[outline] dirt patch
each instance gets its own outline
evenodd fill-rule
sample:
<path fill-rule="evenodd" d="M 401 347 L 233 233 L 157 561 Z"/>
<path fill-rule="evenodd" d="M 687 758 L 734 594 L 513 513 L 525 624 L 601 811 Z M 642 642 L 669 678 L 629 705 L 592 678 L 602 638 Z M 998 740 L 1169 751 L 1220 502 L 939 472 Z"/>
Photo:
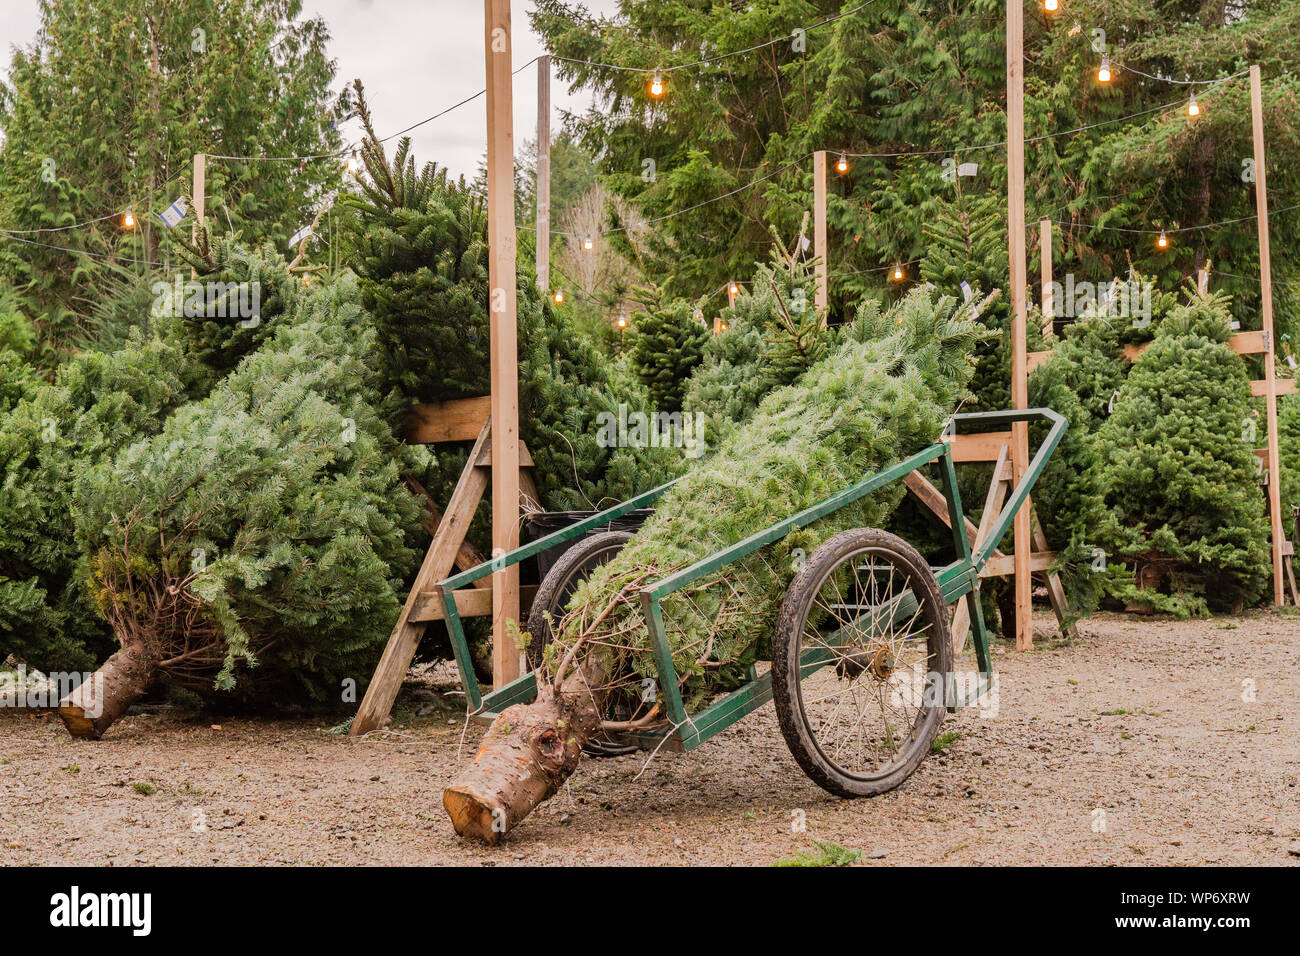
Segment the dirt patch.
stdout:
<path fill-rule="evenodd" d="M 830 797 L 805 778 L 786 751 L 770 703 L 689 755 L 665 753 L 586 761 L 567 786 L 492 851 L 456 837 L 440 806 L 441 787 L 474 751 L 481 729 L 456 712 L 464 699 L 446 695 L 399 713 L 394 730 L 357 740 L 329 733 L 323 720 L 263 721 L 223 719 L 219 728 L 169 708 L 127 717 L 100 743 L 73 741 L 54 716 L 0 711 L 0 859 L 15 865 L 242 864 L 767 864 L 828 840 L 862 853 L 859 864 L 1300 864 L 1289 848 L 1300 839 L 1300 617 L 1265 613 L 1185 623 L 1103 614 L 1084 622 L 1080 641 L 1043 645 L 1031 654 L 998 653 L 1000 681 L 997 716 L 966 710 L 945 720 L 943 750 L 930 756 L 900 790 L 874 800 L 846 801 Z"/>

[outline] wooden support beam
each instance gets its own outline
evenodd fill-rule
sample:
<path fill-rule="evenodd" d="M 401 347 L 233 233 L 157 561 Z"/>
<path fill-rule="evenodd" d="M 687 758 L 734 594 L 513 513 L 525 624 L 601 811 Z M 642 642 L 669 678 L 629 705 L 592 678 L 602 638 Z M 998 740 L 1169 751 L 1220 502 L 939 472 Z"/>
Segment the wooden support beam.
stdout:
<path fill-rule="evenodd" d="M 1269 216 L 1267 189 L 1267 165 L 1263 127 L 1261 75 L 1259 65 L 1251 65 L 1250 72 L 1251 110 L 1254 154 L 1258 241 L 1260 258 L 1262 330 L 1269 347 L 1264 353 L 1263 377 L 1265 390 L 1267 444 L 1269 451 L 1268 474 L 1268 499 L 1272 538 L 1274 603 L 1279 606 L 1285 603 L 1281 546 L 1284 538 L 1280 497 L 1280 466 L 1278 448 L 1277 384 L 1275 378 L 1274 325 L 1272 291 Z"/>
<path fill-rule="evenodd" d="M 1012 402 L 1015 409 L 1027 409 L 1027 315 L 1026 290 L 1027 280 L 1024 175 L 1024 87 L 1023 56 L 1024 0 L 1007 0 L 1007 104 L 1009 281 L 1012 317 Z M 1016 646 L 1019 651 L 1032 649 L 1032 584 L 1030 564 L 1030 517 L 1028 507 L 1023 505 L 1016 513 L 1013 524 L 1015 567 Z M 1029 463 L 1027 422 L 1013 423 L 1012 461 L 1016 483 L 1023 479 Z"/>
<path fill-rule="evenodd" d="M 998 460 L 1002 447 L 1013 442 L 1013 434 L 1009 430 L 975 434 L 961 434 L 944 436 L 942 440 L 950 444 L 953 463 L 982 462 L 993 462 Z"/>
<path fill-rule="evenodd" d="M 1026 361 L 1027 372 L 1031 373 L 1051 355 L 1050 350 L 1027 352 Z"/>
<path fill-rule="evenodd" d="M 1074 636 L 1075 628 L 1073 623 L 1069 623 L 1069 607 L 1063 584 L 1058 573 L 1049 571 L 1046 576 L 1046 585 L 1050 603 L 1061 627 L 1064 636 Z M 1032 524 L 1032 546 L 1040 553 L 1050 553 L 1046 536 L 1031 505 L 1027 500 L 1026 507 L 1030 509 Z"/>
<path fill-rule="evenodd" d="M 192 198 L 194 209 L 194 220 L 192 228 L 192 237 L 194 244 L 198 245 L 200 232 L 204 228 L 206 204 L 205 196 L 206 190 L 206 153 L 195 153 L 193 160 Z M 192 277 L 197 275 L 196 269 L 192 269 Z"/>
<path fill-rule="evenodd" d="M 1054 305 L 1052 285 L 1053 271 L 1052 222 L 1045 218 L 1040 220 L 1040 268 L 1041 294 L 1040 303 L 1042 315 L 1042 334 L 1046 340 L 1054 335 L 1053 321 L 1054 313 Z M 1032 363 L 1027 368 L 1031 372 L 1037 363 Z M 1041 355 L 1046 353 L 1030 353 L 1030 356 Z"/>
<path fill-rule="evenodd" d="M 1295 393 L 1297 389 L 1296 381 L 1292 379 L 1263 379 L 1250 382 L 1252 395 L 1256 397 L 1268 397 L 1270 393 L 1270 383 L 1273 397 L 1272 406 L 1276 408 L 1276 397 Z"/>
<path fill-rule="evenodd" d="M 814 153 L 814 255 L 817 261 L 815 269 L 816 284 L 815 293 L 815 305 L 822 318 L 823 328 L 826 324 L 829 298 L 828 287 L 827 208 L 827 154 L 825 150 L 819 150 Z"/>
<path fill-rule="evenodd" d="M 1230 336 L 1227 343 L 1230 349 L 1239 354 L 1264 354 L 1268 352 L 1268 338 L 1263 331 L 1247 331 L 1234 334 Z M 1135 361 L 1151 346 L 1151 341 L 1141 343 L 1128 343 L 1123 345 L 1123 357 L 1130 361 Z"/>
<path fill-rule="evenodd" d="M 995 555 L 990 557 L 979 575 L 981 579 L 987 578 L 1008 576 L 1014 574 L 1016 568 L 1015 557 L 1011 555 Z M 1046 572 L 1056 560 L 1058 555 L 1054 552 L 1046 551 L 1042 552 L 1036 551 L 1031 553 L 1029 563 L 1031 572 Z"/>
<path fill-rule="evenodd" d="M 441 509 L 420 482 L 407 475 L 405 481 L 415 494 L 423 499 L 426 514 L 421 523 L 431 536 L 436 536 L 444 516 Z M 454 559 L 455 570 L 463 571 L 482 564 L 485 560 L 481 553 L 467 540 L 463 540 L 459 546 Z M 479 579 L 472 583 L 477 587 L 489 590 L 490 582 L 486 579 Z"/>
<path fill-rule="evenodd" d="M 537 151 L 535 175 L 536 179 L 536 282 L 538 289 L 544 292 L 549 289 L 550 243 L 551 142 L 550 123 L 551 55 L 543 54 L 537 58 Z"/>
<path fill-rule="evenodd" d="M 446 511 L 427 552 L 350 729 L 350 736 L 357 736 L 379 728 L 387 719 L 424 630 L 424 625 L 410 618 L 420 595 L 448 576 L 488 482 L 487 472 L 473 464 L 475 457 L 488 442 L 491 425 L 488 421 L 483 427 L 450 499 Z"/>
<path fill-rule="evenodd" d="M 492 613 L 492 594 L 489 588 L 470 588 L 458 590 L 453 592 L 458 614 L 463 618 L 487 616 Z M 427 591 L 417 594 L 409 620 L 415 622 L 426 623 L 445 619 L 445 609 L 441 598 L 437 591 Z M 520 587 L 521 606 L 528 606 L 537 589 L 535 585 Z"/>
<path fill-rule="evenodd" d="M 491 411 L 491 399 L 487 396 L 416 404 L 408 410 L 405 426 L 405 439 L 408 444 L 429 444 L 474 440 L 482 429 Z"/>
<path fill-rule="evenodd" d="M 519 430 L 516 259 L 516 237 L 514 217 L 514 156 L 512 118 L 511 13 L 509 0 L 484 0 L 487 125 L 487 161 L 491 407 L 493 558 L 515 549 L 519 539 Z M 493 680 L 497 689 L 520 676 L 520 653 L 510 633 L 520 620 L 519 570 L 516 564 L 492 574 Z"/>

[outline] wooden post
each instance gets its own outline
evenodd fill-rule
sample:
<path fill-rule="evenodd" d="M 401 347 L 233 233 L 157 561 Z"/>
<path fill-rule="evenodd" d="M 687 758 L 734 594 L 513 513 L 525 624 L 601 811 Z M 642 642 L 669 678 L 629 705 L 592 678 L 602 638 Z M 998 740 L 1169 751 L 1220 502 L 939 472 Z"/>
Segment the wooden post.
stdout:
<path fill-rule="evenodd" d="M 822 317 L 823 326 L 827 323 L 828 297 L 828 267 L 827 244 L 827 154 L 825 150 L 819 150 L 814 153 L 814 254 L 817 260 L 815 271 L 816 280 L 815 305 Z"/>
<path fill-rule="evenodd" d="M 1007 0 L 1007 98 L 1008 182 L 1008 241 L 1010 298 L 1013 320 L 1011 401 L 1016 409 L 1027 408 L 1027 308 L 1025 295 L 1027 280 L 1024 183 L 1023 0 Z M 1027 500 L 1016 514 L 1014 521 L 1014 575 L 1017 651 L 1032 649 L 1032 587 L 1030 561 L 1031 535 L 1030 511 Z M 1017 483 L 1023 478 L 1028 462 L 1028 431 L 1026 422 L 1013 424 L 1013 469 Z"/>
<path fill-rule="evenodd" d="M 1044 339 L 1053 336 L 1054 301 L 1052 289 L 1053 271 L 1052 225 L 1049 219 L 1040 219 L 1040 257 L 1042 328 Z"/>
<path fill-rule="evenodd" d="M 551 157 L 550 113 L 551 59 L 550 54 L 538 57 L 537 70 L 537 126 L 536 191 L 536 280 L 539 290 L 546 292 L 549 288 L 549 272 Z"/>
<path fill-rule="evenodd" d="M 1250 67 L 1251 107 L 1254 148 L 1258 238 L 1260 252 L 1262 327 L 1265 339 L 1264 366 L 1263 370 L 1268 452 L 1268 485 L 1267 490 L 1272 539 L 1274 601 L 1276 605 L 1284 604 L 1283 563 L 1282 545 L 1284 537 L 1281 514 L 1279 445 L 1277 426 L 1277 387 L 1275 377 L 1275 344 L 1274 339 L 1269 220 L 1266 180 L 1266 164 L 1262 115 L 1262 97 L 1260 67 L 1254 64 Z"/>
<path fill-rule="evenodd" d="M 203 226 L 205 217 L 206 163 L 206 153 L 195 153 L 193 160 L 193 173 L 192 198 L 194 209 L 194 221 L 192 229 L 192 236 L 194 243 L 198 243 L 200 230 Z M 197 275 L 196 269 L 192 269 L 192 277 Z"/>
<path fill-rule="evenodd" d="M 519 429 L 517 336 L 516 241 L 514 214 L 511 41 L 510 0 L 484 0 L 487 104 L 487 180 L 488 194 L 492 487 L 492 542 L 494 559 L 517 547 L 519 536 Z M 519 652 L 511 632 L 520 618 L 519 575 L 517 565 L 493 572 L 493 680 L 497 688 L 519 677 Z"/>

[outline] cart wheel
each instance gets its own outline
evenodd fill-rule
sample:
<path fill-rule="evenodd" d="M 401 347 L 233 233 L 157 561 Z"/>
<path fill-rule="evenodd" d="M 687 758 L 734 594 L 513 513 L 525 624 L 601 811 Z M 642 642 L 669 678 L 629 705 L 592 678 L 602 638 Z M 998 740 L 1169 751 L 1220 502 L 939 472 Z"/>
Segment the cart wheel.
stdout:
<path fill-rule="evenodd" d="M 792 582 L 785 598 L 774 639 L 772 675 L 774 699 L 781 729 L 793 756 L 810 778 L 826 790 L 844 797 L 874 796 L 898 787 L 924 759 L 943 719 L 951 648 L 946 608 L 936 578 L 923 557 L 901 538 L 880 530 L 864 528 L 842 532 L 820 545 Z"/>
<path fill-rule="evenodd" d="M 527 632 L 530 636 L 527 657 L 530 669 L 539 666 L 545 648 L 554 639 L 552 625 L 563 617 L 565 607 L 578 585 L 596 569 L 614 557 L 632 537 L 632 532 L 610 531 L 584 538 L 564 552 L 539 585 L 527 620 Z M 588 755 L 602 757 L 625 755 L 637 751 L 635 746 L 618 745 L 593 737 L 582 748 Z"/>

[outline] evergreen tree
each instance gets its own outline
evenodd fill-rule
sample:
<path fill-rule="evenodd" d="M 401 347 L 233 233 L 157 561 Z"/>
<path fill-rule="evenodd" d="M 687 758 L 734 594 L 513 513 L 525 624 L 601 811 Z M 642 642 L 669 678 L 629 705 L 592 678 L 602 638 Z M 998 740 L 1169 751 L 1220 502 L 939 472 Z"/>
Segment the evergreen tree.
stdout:
<path fill-rule="evenodd" d="M 720 313 L 726 330 L 705 343 L 701 363 L 690 379 L 683 402 L 684 410 L 705 415 L 710 435 L 721 436 L 735 424 L 747 419 L 770 390 L 791 383 L 823 356 L 836 340 L 836 330 L 823 328 L 824 315 L 815 308 L 815 278 L 812 263 L 795 250 L 789 250 L 775 233 L 768 263 L 758 263 L 751 282 L 741 287 L 735 301 Z M 867 302 L 862 308 L 873 308 L 875 303 Z"/>
<path fill-rule="evenodd" d="M 316 285 L 261 349 L 248 356 L 209 396 L 174 413 L 158 436 L 138 442 L 83 475 L 77 486 L 77 527 L 98 609 L 112 625 L 122 648 L 113 660 L 133 662 L 134 676 L 125 681 L 122 668 L 104 667 L 107 721 L 96 726 L 98 736 L 151 674 L 203 694 L 221 691 L 327 698 L 339 693 L 344 679 L 365 680 L 400 608 L 404 579 L 416 562 L 417 504 L 400 481 L 399 447 L 383 421 L 375 334 L 368 326 L 353 282 L 341 278 L 337 290 Z"/>
<path fill-rule="evenodd" d="M 355 88 L 358 107 L 368 138 L 361 150 L 366 173 L 358 194 L 341 200 L 355 215 L 348 221 L 347 258 L 359 277 L 364 306 L 373 314 L 383 351 L 381 363 L 387 382 L 400 390 L 407 403 L 487 395 L 490 389 L 486 205 L 463 181 L 453 181 L 433 163 L 417 173 L 407 138 L 400 139 L 391 164 L 375 135 L 360 83 Z M 543 506 L 582 509 L 608 497 L 618 501 L 662 482 L 683 467 L 682 457 L 670 449 L 609 448 L 602 445 L 597 419 L 603 411 L 617 416 L 619 404 L 645 408 L 644 392 L 629 379 L 610 375 L 594 343 L 579 334 L 564 311 L 541 297 L 527 275 L 520 274 L 517 285 L 520 433 L 533 458 Z M 445 501 L 464 464 L 466 449 L 439 448 L 434 472 L 426 476 L 425 486 L 439 501 Z M 485 541 L 486 506 L 471 533 L 475 540 Z"/>
<path fill-rule="evenodd" d="M 147 0 L 40 0 L 41 26 L 32 45 L 14 52 L 7 83 L 0 87 L 0 222 L 9 230 L 65 229 L 50 233 L 18 232 L 0 245 L 0 272 L 22 289 L 44 338 L 59 345 L 92 331 L 87 324 L 113 259 L 135 272 L 173 256 L 157 215 L 182 196 L 190 202 L 191 158 L 196 153 L 244 156 L 315 156 L 303 163 L 214 160 L 207 165 L 207 228 L 215 233 L 231 222 L 246 242 L 284 242 L 305 222 L 324 191 L 341 177 L 337 124 L 349 107 L 328 92 L 335 68 L 325 49 L 330 34 L 321 18 L 300 19 L 302 0 L 173 0 L 164 6 Z M 122 214 L 130 211 L 137 227 L 125 227 Z M 188 239 L 189 221 L 176 228 Z M 63 227 L 99 219 L 80 229 Z"/>
<path fill-rule="evenodd" d="M 52 383 L 33 383 L 9 413 L 0 417 L 0 605 L 0 650 L 42 670 L 82 670 L 95 666 L 111 649 L 108 629 L 95 613 L 81 585 L 73 516 L 75 483 L 90 467 L 141 437 L 158 432 L 170 411 L 184 402 L 191 392 L 193 370 L 180 349 L 137 333 L 123 350 L 111 354 L 88 352 L 75 356 L 60 367 Z"/>
<path fill-rule="evenodd" d="M 1131 604 L 1181 614 L 1238 608 L 1262 597 L 1268 580 L 1268 532 L 1252 450 L 1254 411 L 1245 362 L 1227 346 L 1230 319 L 1225 296 L 1198 297 L 1167 315 L 1152 345 L 1134 365 L 1098 435 L 1098 457 L 1102 464 L 1102 486 L 1111 517 L 1103 544 L 1112 559 L 1131 565 L 1136 580 L 1119 594 Z"/>
<path fill-rule="evenodd" d="M 639 379 L 647 391 L 651 406 L 656 412 L 675 412 L 681 410 L 688 379 L 692 371 L 700 364 L 709 334 L 702 321 L 695 317 L 692 305 L 684 300 L 666 300 L 647 295 L 641 310 L 634 313 L 631 361 Z"/>

